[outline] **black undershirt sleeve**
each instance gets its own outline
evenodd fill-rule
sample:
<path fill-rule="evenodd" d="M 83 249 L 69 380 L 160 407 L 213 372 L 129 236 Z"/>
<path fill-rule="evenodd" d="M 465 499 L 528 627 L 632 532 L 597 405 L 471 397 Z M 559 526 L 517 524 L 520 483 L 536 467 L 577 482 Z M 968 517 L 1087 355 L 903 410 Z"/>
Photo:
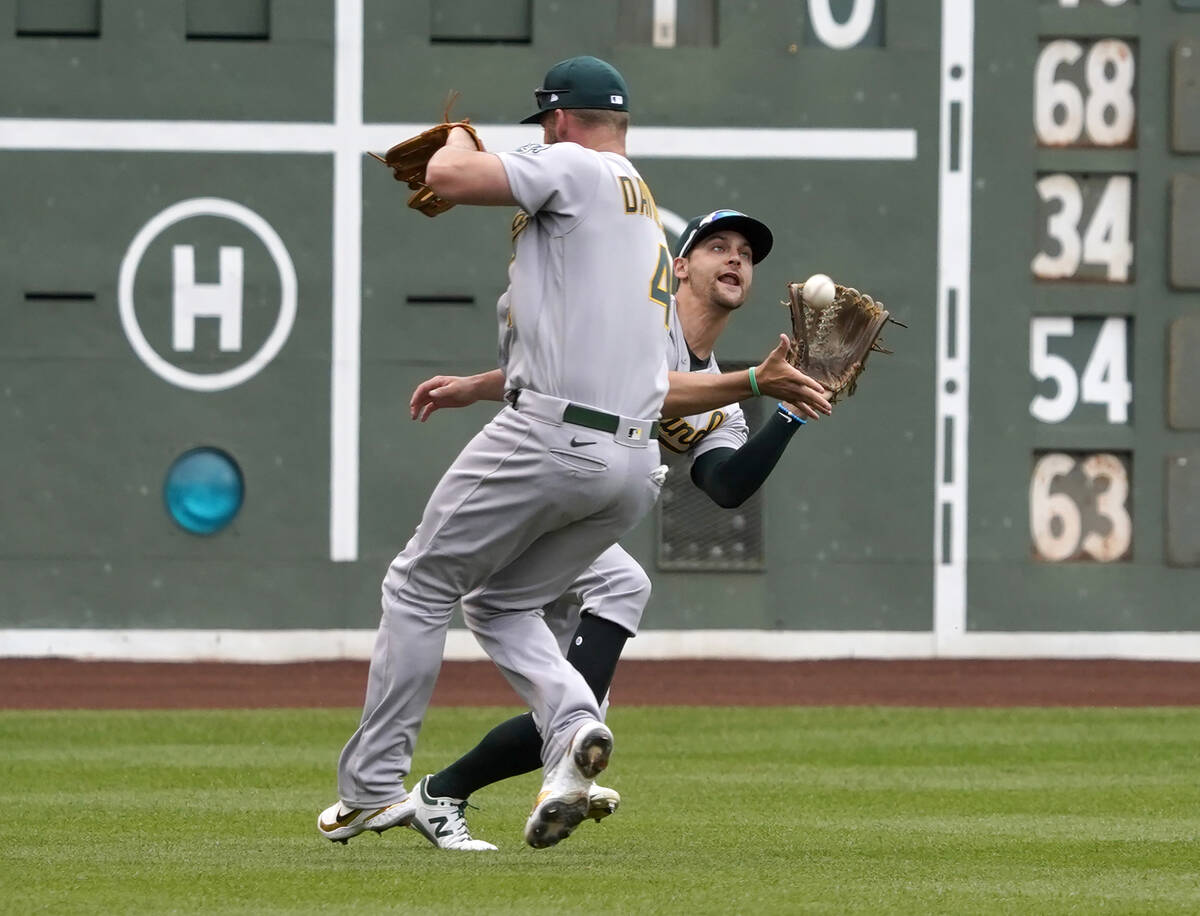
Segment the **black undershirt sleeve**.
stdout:
<path fill-rule="evenodd" d="M 800 424 L 787 420 L 777 412 L 739 449 L 723 448 L 714 449 L 696 458 L 692 465 L 691 476 L 693 482 L 723 508 L 734 508 L 739 506 L 759 488 L 773 469 Z"/>

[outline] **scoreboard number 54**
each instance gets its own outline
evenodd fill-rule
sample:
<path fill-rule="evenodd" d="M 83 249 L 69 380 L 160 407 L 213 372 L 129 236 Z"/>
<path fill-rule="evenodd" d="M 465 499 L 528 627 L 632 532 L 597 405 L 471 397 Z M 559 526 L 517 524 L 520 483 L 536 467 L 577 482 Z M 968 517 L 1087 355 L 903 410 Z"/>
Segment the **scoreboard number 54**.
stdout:
<path fill-rule="evenodd" d="M 1109 424 L 1126 424 L 1133 393 L 1128 371 L 1128 320 L 1123 317 L 1088 319 L 1055 316 L 1033 318 L 1030 325 L 1030 372 L 1039 383 L 1053 382 L 1053 394 L 1041 390 L 1030 402 L 1030 414 L 1042 423 L 1060 423 L 1072 415 L 1080 403 L 1102 405 Z M 1067 357 L 1051 352 L 1051 339 L 1064 339 L 1064 345 L 1079 351 L 1079 341 L 1075 340 L 1077 325 L 1100 325 L 1096 338 L 1081 373 Z"/>

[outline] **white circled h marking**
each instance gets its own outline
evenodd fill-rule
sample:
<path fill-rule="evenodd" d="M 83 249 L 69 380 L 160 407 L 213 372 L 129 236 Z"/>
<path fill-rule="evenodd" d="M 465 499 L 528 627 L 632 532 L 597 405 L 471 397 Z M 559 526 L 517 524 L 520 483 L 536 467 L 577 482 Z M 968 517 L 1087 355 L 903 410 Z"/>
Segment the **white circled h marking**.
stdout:
<path fill-rule="evenodd" d="M 120 318 L 127 338 L 138 356 L 153 372 L 169 382 L 185 389 L 211 392 L 233 387 L 256 375 L 279 352 L 290 333 L 297 312 L 297 280 L 294 265 L 281 239 L 270 224 L 255 212 L 236 202 L 218 198 L 194 198 L 177 203 L 156 215 L 135 236 L 121 263 L 118 284 L 118 301 Z M 280 311 L 273 329 L 258 351 L 247 361 L 232 369 L 216 373 L 193 373 L 174 365 L 159 354 L 147 341 L 137 321 L 134 300 L 134 285 L 139 265 L 149 245 L 166 229 L 181 221 L 196 216 L 218 216 L 233 220 L 249 228 L 264 244 L 275 263 L 280 277 Z"/>

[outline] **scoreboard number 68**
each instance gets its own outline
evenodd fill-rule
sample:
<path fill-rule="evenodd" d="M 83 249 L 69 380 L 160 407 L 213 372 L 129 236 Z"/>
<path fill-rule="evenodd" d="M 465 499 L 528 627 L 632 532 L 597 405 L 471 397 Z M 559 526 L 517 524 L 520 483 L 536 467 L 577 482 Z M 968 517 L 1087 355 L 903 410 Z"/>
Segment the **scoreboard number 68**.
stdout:
<path fill-rule="evenodd" d="M 1096 41 L 1087 46 L 1070 39 L 1055 39 L 1042 46 L 1036 63 L 1034 125 L 1039 142 L 1045 146 L 1122 146 L 1132 141 L 1135 125 L 1135 108 L 1134 95 L 1135 61 L 1133 49 L 1125 41 L 1109 38 Z"/>

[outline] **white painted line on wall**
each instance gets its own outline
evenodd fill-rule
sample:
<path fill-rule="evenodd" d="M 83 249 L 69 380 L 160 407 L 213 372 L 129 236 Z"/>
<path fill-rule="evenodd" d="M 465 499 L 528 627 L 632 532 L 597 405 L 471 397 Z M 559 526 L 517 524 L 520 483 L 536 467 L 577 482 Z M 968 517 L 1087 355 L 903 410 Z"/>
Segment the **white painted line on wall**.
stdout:
<path fill-rule="evenodd" d="M 914 160 L 917 153 L 917 132 L 911 129 L 763 128 L 710 128 L 636 127 L 629 128 L 628 149 L 632 159 L 651 157 L 680 158 L 716 158 L 806 160 Z"/>
<path fill-rule="evenodd" d="M 328 123 L 301 123 L 236 121 L 232 122 L 0 118 L 0 149 L 44 150 L 51 151 L 89 150 L 98 151 L 318 153 L 329 154 L 337 148 L 339 138 L 336 125 Z"/>
<path fill-rule="evenodd" d="M 721 630 L 649 630 L 628 642 L 622 658 L 646 660 L 738 658 L 767 661 L 792 661 L 841 658 L 890 659 L 972 658 L 1115 659 L 1200 662 L 1200 632 L 1064 633 L 969 633 L 941 640 L 929 632 Z M 377 630 L 136 630 L 0 629 L 0 658 L 67 658 L 80 660 L 187 661 L 274 663 L 325 660 L 369 661 Z M 483 661 L 488 658 L 467 629 L 450 630 L 443 658 L 452 661 Z"/>
<path fill-rule="evenodd" d="M 935 398 L 935 457 L 933 554 L 934 558 L 934 634 L 939 647 L 966 637 L 967 496 L 970 266 L 973 58 L 973 2 L 942 0 L 942 37 L 938 227 L 937 359 Z"/>
<path fill-rule="evenodd" d="M 333 562 L 354 561 L 358 556 L 360 442 L 362 213 L 361 188 L 362 151 L 343 142 L 334 155 L 334 180 L 332 242 L 332 317 L 330 479 L 330 557 Z M 362 38 L 363 16 L 362 0 L 342 0 L 337 5 L 335 71 L 335 126 L 339 136 L 357 137 L 362 125 Z"/>
<path fill-rule="evenodd" d="M 0 150 L 80 151 L 278 153 L 330 154 L 349 150 L 382 152 L 400 140 L 429 128 L 425 123 L 364 124 L 358 118 L 337 124 L 322 123 L 163 121 L 59 119 L 16 119 L 0 119 Z M 627 143 L 631 158 L 830 160 L 910 161 L 917 157 L 917 133 L 915 129 L 821 128 L 744 128 L 631 126 Z M 542 130 L 535 125 L 475 124 L 489 149 L 510 150 L 542 139 Z"/>

